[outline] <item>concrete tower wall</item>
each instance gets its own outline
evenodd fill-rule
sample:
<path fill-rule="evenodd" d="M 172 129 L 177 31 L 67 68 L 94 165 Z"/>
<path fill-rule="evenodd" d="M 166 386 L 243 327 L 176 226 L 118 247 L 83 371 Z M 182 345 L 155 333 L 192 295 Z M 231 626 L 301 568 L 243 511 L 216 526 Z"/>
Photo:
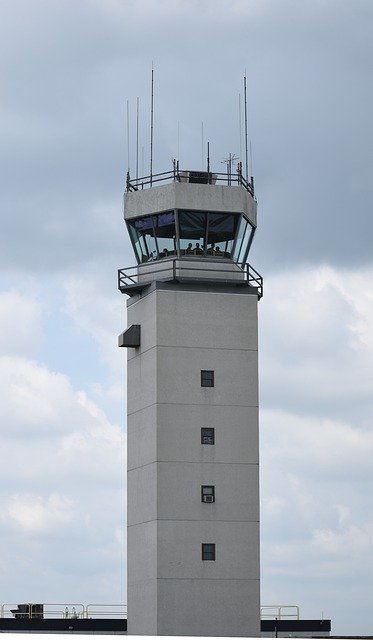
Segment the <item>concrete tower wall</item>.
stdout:
<path fill-rule="evenodd" d="M 162 635 L 227 635 L 240 636 L 259 635 L 259 529 L 257 336 L 257 296 L 248 288 L 221 288 L 156 283 L 128 302 L 128 324 L 141 324 L 141 346 L 128 352 L 128 633 Z M 201 543 L 215 543 L 216 556 L 214 561 L 201 560 Z M 201 485 L 215 486 L 215 502 L 207 505 L 201 501 Z M 215 445 L 201 445 L 201 427 L 214 427 Z M 201 370 L 213 370 L 215 375 L 214 387 L 201 387 Z"/>

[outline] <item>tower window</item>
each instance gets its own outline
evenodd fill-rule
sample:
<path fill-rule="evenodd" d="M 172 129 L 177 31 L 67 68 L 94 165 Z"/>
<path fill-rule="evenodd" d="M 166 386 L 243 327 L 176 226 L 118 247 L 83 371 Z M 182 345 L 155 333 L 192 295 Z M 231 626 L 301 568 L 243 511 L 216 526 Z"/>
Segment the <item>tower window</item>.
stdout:
<path fill-rule="evenodd" d="M 202 543 L 202 560 L 205 561 L 215 561 L 215 544 L 211 543 Z"/>
<path fill-rule="evenodd" d="M 204 387 L 214 387 L 214 371 L 212 370 L 201 370 L 201 386 Z"/>
<path fill-rule="evenodd" d="M 202 485 L 201 488 L 201 501 L 205 503 L 211 503 L 215 502 L 215 486 L 211 485 Z"/>
<path fill-rule="evenodd" d="M 214 428 L 201 427 L 201 444 L 206 445 L 214 445 L 215 443 L 215 432 Z"/>

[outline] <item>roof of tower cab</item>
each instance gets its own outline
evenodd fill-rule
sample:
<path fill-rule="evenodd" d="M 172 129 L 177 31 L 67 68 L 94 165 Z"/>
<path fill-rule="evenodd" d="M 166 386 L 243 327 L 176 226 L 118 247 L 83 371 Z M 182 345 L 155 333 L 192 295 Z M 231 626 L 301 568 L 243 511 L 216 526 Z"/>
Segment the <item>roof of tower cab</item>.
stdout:
<path fill-rule="evenodd" d="M 127 173 L 126 192 L 124 198 L 124 218 L 127 220 L 161 212 L 173 210 L 206 211 L 221 213 L 243 214 L 255 229 L 257 225 L 257 203 L 254 192 L 253 177 L 249 183 L 244 177 L 240 169 L 235 173 L 216 173 L 200 171 L 182 171 L 175 168 L 175 170 L 141 178 L 133 179 Z"/>

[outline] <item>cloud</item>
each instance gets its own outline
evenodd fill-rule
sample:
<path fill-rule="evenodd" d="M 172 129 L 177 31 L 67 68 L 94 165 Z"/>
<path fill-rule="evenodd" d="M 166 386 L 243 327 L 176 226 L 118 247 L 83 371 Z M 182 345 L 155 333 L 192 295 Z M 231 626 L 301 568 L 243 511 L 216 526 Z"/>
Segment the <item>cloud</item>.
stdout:
<path fill-rule="evenodd" d="M 8 291 L 0 293 L 0 353 L 5 354 L 31 354 L 35 353 L 40 345 L 42 338 L 42 330 L 41 321 L 42 307 L 39 301 L 30 297 L 22 296 L 18 291 Z"/>
<path fill-rule="evenodd" d="M 9 496 L 2 518 L 4 523 L 10 522 L 15 524 L 27 533 L 31 533 L 50 532 L 67 524 L 74 518 L 74 502 L 66 497 L 56 494 L 52 494 L 44 501 L 42 497 L 33 495 L 16 495 Z"/>
<path fill-rule="evenodd" d="M 262 399 L 263 405 L 303 412 L 324 416 L 331 415 L 343 419 L 348 416 L 360 425 L 365 421 L 373 392 L 373 345 L 371 328 L 373 320 L 373 306 L 370 290 L 372 268 L 344 271 L 323 266 L 278 274 L 267 279 L 265 296 L 261 302 L 260 315 L 260 334 L 262 362 Z"/>

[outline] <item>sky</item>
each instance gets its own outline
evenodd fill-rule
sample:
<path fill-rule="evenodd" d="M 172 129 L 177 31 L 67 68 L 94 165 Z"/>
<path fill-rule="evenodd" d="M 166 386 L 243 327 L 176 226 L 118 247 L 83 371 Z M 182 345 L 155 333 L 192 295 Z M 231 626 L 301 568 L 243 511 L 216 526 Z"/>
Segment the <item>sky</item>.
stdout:
<path fill-rule="evenodd" d="M 177 155 L 183 169 L 202 169 L 201 130 L 210 144 L 212 169 L 220 172 L 229 153 L 240 155 L 239 97 L 245 72 L 248 86 L 248 124 L 258 205 L 258 229 L 249 260 L 264 277 L 264 296 L 259 305 L 261 476 L 261 552 L 262 604 L 299 604 L 302 617 L 331 618 L 333 634 L 371 634 L 371 597 L 373 586 L 373 290 L 372 222 L 373 118 L 373 2 L 363 0 L 0 0 L 0 212 L 0 419 L 1 438 L 0 589 L 2 602 L 126 603 L 125 565 L 126 478 L 125 355 L 117 346 L 117 336 L 126 328 L 125 297 L 117 291 L 117 268 L 135 264 L 122 219 L 122 201 L 129 154 L 131 176 L 135 173 L 136 101 L 139 97 L 139 172 L 149 173 L 150 75 L 154 65 L 154 171 L 168 171 Z M 127 141 L 127 100 L 129 107 L 130 137 Z"/>

